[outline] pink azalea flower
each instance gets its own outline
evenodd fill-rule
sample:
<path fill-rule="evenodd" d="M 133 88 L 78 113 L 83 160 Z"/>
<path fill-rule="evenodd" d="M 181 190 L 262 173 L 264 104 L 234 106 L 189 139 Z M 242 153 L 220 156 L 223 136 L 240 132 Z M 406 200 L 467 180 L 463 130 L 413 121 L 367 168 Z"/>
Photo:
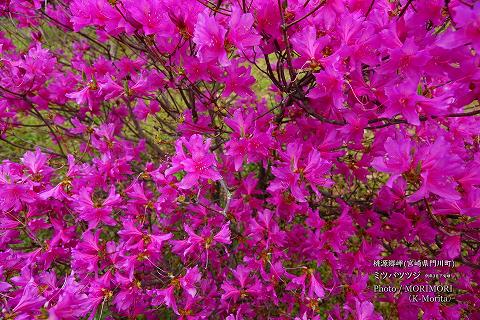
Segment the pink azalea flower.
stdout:
<path fill-rule="evenodd" d="M 371 164 L 377 170 L 390 173 L 391 175 L 387 182 L 387 186 L 391 187 L 398 177 L 411 168 L 412 158 L 411 160 L 412 145 L 410 139 L 400 134 L 397 134 L 396 139 L 389 138 L 385 141 L 384 146 L 386 153 L 383 157 L 376 157 Z"/>
<path fill-rule="evenodd" d="M 89 229 L 95 228 L 98 224 L 98 223 L 102 222 L 108 225 L 115 225 L 115 220 L 111 216 L 112 211 L 113 207 L 121 202 L 120 196 L 115 193 L 115 188 L 111 187 L 106 199 L 102 201 L 92 201 L 92 191 L 88 189 L 84 188 L 77 195 L 73 196 L 76 202 L 75 206 L 80 218 L 88 222 Z"/>
<path fill-rule="evenodd" d="M 230 66 L 226 68 L 227 75 L 225 78 L 225 88 L 222 94 L 224 96 L 228 96 L 233 93 L 237 94 L 243 97 L 249 96 L 253 96 L 254 92 L 252 91 L 251 86 L 255 83 L 255 79 L 251 75 L 251 70 L 247 68 L 235 64 L 231 64 Z"/>
<path fill-rule="evenodd" d="M 90 82 L 89 84 L 80 90 L 75 92 L 69 93 L 65 95 L 67 97 L 75 100 L 77 104 L 82 105 L 88 105 L 88 106 L 91 112 L 95 110 L 97 106 L 96 95 L 97 86 L 94 82 Z"/>
<path fill-rule="evenodd" d="M 454 20 L 456 24 L 457 31 L 448 30 L 448 31 L 440 36 L 436 44 L 444 48 L 451 49 L 457 48 L 468 43 L 471 44 L 476 51 L 480 50 L 479 42 L 480 44 L 479 19 L 480 4 L 474 1 L 471 6 L 462 5 L 460 4 L 453 7 Z"/>
<path fill-rule="evenodd" d="M 328 36 L 317 38 L 317 29 L 313 26 L 309 26 L 306 28 L 301 30 L 292 37 L 292 43 L 295 49 L 300 55 L 298 64 L 299 63 L 301 67 L 309 67 L 313 69 L 322 66 L 323 55 L 322 51 L 330 41 L 330 37 Z"/>
<path fill-rule="evenodd" d="M 192 135 L 189 140 L 183 139 L 179 140 L 176 145 L 177 154 L 172 161 L 173 167 L 167 170 L 165 174 L 171 174 L 183 169 L 186 173 L 186 174 L 178 185 L 182 189 L 188 189 L 199 183 L 199 179 L 209 179 L 215 181 L 222 179 L 222 177 L 215 167 L 217 163 L 215 157 L 209 150 L 211 144 L 211 140 L 207 139 L 204 144 L 203 139 L 200 135 Z M 184 146 L 189 152 L 188 156 L 183 150 Z"/>
<path fill-rule="evenodd" d="M 409 201 L 417 201 L 423 197 L 427 196 L 431 192 L 439 196 L 449 200 L 456 200 L 460 199 L 460 195 L 456 189 L 457 184 L 453 179 L 462 169 L 460 165 L 460 159 L 455 155 L 449 152 L 450 148 L 449 144 L 441 137 L 432 144 L 424 146 L 416 155 L 418 165 L 421 166 L 421 171 L 422 183 L 418 191 L 410 196 Z"/>
<path fill-rule="evenodd" d="M 287 145 L 287 151 L 282 153 L 283 162 L 280 167 L 273 167 L 272 172 L 278 179 L 272 183 L 269 188 L 270 191 L 284 190 L 288 187 L 295 198 L 299 201 L 304 202 L 306 196 L 305 183 L 301 181 L 303 179 L 311 183 L 314 190 L 318 193 L 318 186 L 324 186 L 328 187 L 332 185 L 332 181 L 323 177 L 331 167 L 329 162 L 321 158 L 321 154 L 316 150 L 312 150 L 309 154 L 308 161 L 305 166 L 301 163 L 302 149 L 302 145 L 292 143 Z"/>
<path fill-rule="evenodd" d="M 381 67 L 380 72 L 387 73 L 395 72 L 397 71 L 404 75 L 408 78 L 410 82 L 414 82 L 419 79 L 422 68 L 427 62 L 429 60 L 429 56 L 426 50 L 419 50 L 418 46 L 415 43 L 413 38 L 407 38 L 404 43 L 402 47 L 394 50 L 392 50 L 391 56 L 388 62 Z"/>
<path fill-rule="evenodd" d="M 221 288 L 224 292 L 221 298 L 224 300 L 233 300 L 235 303 L 240 297 L 249 296 L 256 296 L 261 294 L 262 286 L 258 279 L 249 277 L 250 269 L 244 266 L 240 265 L 232 272 L 239 285 L 237 285 L 228 280 L 223 283 Z"/>
<path fill-rule="evenodd" d="M 39 308 L 45 303 L 46 299 L 39 293 L 38 285 L 31 279 L 24 287 L 20 298 L 16 304 L 11 310 L 11 313 L 15 315 L 15 319 L 19 319 L 23 320 L 30 319 L 39 314 Z"/>
<path fill-rule="evenodd" d="M 374 310 L 374 306 L 371 302 L 367 301 L 359 301 L 356 297 L 355 299 L 355 309 L 353 310 L 346 306 L 345 309 L 350 310 L 351 310 L 355 320 L 380 320 L 381 318 L 377 315 L 376 314 Z"/>
<path fill-rule="evenodd" d="M 250 13 L 243 13 L 240 7 L 233 5 L 231 18 L 229 22 L 229 28 L 227 37 L 227 41 L 235 46 L 240 52 L 244 52 L 248 49 L 259 45 L 261 38 L 253 27 L 254 19 L 253 15 Z"/>
<path fill-rule="evenodd" d="M 397 315 L 403 320 L 479 318 L 478 277 L 480 218 L 480 129 L 478 125 L 480 84 L 480 4 L 470 0 L 390 0 L 240 1 L 189 0 L 72 0 L 68 1 L 0 0 L 0 18 L 10 26 L 0 37 L 0 197 L 0 318 L 5 319 L 213 319 L 379 320 Z M 458 303 L 409 302 L 409 295 L 375 292 L 370 277 L 377 271 L 400 271 L 399 261 L 456 260 L 456 277 L 439 280 L 459 290 Z M 420 279 L 404 279 L 401 284 L 424 284 Z M 386 307 L 374 310 L 378 300 Z"/>
<path fill-rule="evenodd" d="M 102 254 L 104 249 L 99 243 L 101 231 L 100 230 L 94 233 L 90 231 L 86 231 L 82 236 L 82 241 L 78 243 L 75 249 L 73 249 L 72 254 L 74 261 L 74 265 L 92 272 L 97 272 L 98 268 L 98 263 Z"/>
<path fill-rule="evenodd" d="M 461 236 L 459 235 L 457 236 L 451 236 L 447 238 L 447 239 L 443 241 L 442 252 L 444 254 L 447 259 L 453 259 L 457 258 L 460 254 L 461 248 Z"/>
<path fill-rule="evenodd" d="M 134 19 L 141 25 L 145 35 L 149 35 L 159 33 L 162 31 L 162 26 L 165 21 L 165 17 L 163 9 L 160 2 L 154 2 L 146 0 L 142 0 L 138 1 L 126 1 L 126 7 L 129 12 Z"/>
<path fill-rule="evenodd" d="M 201 274 L 198 268 L 198 266 L 193 267 L 195 268 L 188 268 L 184 276 L 180 278 L 180 283 L 182 287 L 192 298 L 196 296 L 197 292 L 196 286 L 195 286 L 201 279 Z"/>
<path fill-rule="evenodd" d="M 59 296 L 58 302 L 53 307 L 48 310 L 49 314 L 49 320 L 58 320 L 62 319 L 69 320 L 73 320 L 86 315 L 90 308 L 90 301 L 87 295 L 81 292 L 82 288 L 72 277 L 68 277 L 65 281 L 64 286 L 65 289 L 59 288 L 62 292 Z"/>
<path fill-rule="evenodd" d="M 223 26 L 218 23 L 214 16 L 210 16 L 207 11 L 199 14 L 195 28 L 193 40 L 198 45 L 198 56 L 201 62 L 218 62 L 222 66 L 226 66 L 230 64 L 224 44 L 227 31 Z"/>
<path fill-rule="evenodd" d="M 36 193 L 32 191 L 29 187 L 20 183 L 10 183 L 6 184 L 1 184 L 0 191 L 0 208 L 4 211 L 14 210 L 18 211 L 22 207 L 23 203 L 30 203 L 34 202 L 37 195 Z"/>
<path fill-rule="evenodd" d="M 118 232 L 121 238 L 125 239 L 125 243 L 126 249 L 133 249 L 138 250 L 144 252 L 144 250 L 160 250 L 162 247 L 162 243 L 172 238 L 173 235 L 169 233 L 167 234 L 151 234 L 141 231 L 134 225 L 133 221 L 129 220 L 125 220 L 123 223 L 123 229 Z"/>
<path fill-rule="evenodd" d="M 293 280 L 287 285 L 286 290 L 292 290 L 295 288 L 299 287 L 302 289 L 302 293 L 305 294 L 307 285 L 306 282 L 308 278 L 310 282 L 307 295 L 311 298 L 316 299 L 325 297 L 325 291 L 323 287 L 320 283 L 316 278 L 313 273 L 308 275 L 304 274 L 298 276 L 288 275 Z"/>
<path fill-rule="evenodd" d="M 191 228 L 191 227 L 185 224 L 184 229 L 188 236 L 186 240 L 177 241 L 173 241 L 174 245 L 173 251 L 183 252 L 183 256 L 187 255 L 193 251 L 203 249 L 207 250 L 216 244 L 229 244 L 231 243 L 229 223 L 225 223 L 221 228 L 216 234 L 212 234 L 204 236 L 197 235 Z"/>

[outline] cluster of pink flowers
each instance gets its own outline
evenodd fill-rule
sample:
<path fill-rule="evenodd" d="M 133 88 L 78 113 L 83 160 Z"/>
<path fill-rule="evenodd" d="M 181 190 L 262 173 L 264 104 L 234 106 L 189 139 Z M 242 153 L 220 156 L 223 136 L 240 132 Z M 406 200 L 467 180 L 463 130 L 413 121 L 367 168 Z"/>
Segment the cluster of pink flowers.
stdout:
<path fill-rule="evenodd" d="M 23 156 L 0 162 L 0 318 L 10 320 L 33 319 L 293 319 L 366 320 L 389 319 L 480 319 L 480 120 L 480 2 L 469 0 L 184 0 L 10 0 L 0 1 L 0 145 L 24 150 Z M 456 260 L 457 268 L 437 267 L 429 273 L 457 273 L 449 279 L 426 280 L 422 277 L 379 283 L 384 285 L 448 283 L 453 285 L 452 302 L 411 302 L 407 293 L 374 292 L 373 260 L 434 259 Z M 34 146 L 24 132 L 32 132 L 44 137 Z"/>

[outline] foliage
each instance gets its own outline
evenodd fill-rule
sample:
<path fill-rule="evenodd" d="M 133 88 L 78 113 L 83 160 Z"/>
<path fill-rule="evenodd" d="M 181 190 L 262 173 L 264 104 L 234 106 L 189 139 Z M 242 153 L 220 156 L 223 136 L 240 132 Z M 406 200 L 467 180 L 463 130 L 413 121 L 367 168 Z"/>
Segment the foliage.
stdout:
<path fill-rule="evenodd" d="M 5 147 L 0 172 L 0 290 L 3 319 L 362 319 L 478 319 L 479 298 L 480 129 L 478 125 L 480 82 L 480 3 L 460 0 L 247 0 L 187 0 L 9 0 L 0 2 L 0 141 Z M 451 302 L 409 303 L 408 293 L 375 293 L 374 284 L 440 284 L 444 280 L 406 279 L 387 282 L 375 280 L 373 260 L 443 259 L 456 261 L 458 268 L 434 267 L 432 273 L 459 273 L 448 280 L 456 289 Z"/>

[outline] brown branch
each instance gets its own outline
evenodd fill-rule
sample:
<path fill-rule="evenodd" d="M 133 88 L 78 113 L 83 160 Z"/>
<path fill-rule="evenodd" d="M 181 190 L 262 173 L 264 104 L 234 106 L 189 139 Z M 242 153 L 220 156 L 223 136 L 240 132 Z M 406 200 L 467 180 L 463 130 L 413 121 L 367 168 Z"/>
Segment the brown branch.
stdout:
<path fill-rule="evenodd" d="M 310 16 L 320 9 L 320 8 L 326 4 L 326 0 L 323 0 L 314 8 L 308 13 L 302 17 L 286 25 L 286 27 L 287 29 L 296 24 L 302 21 Z"/>
<path fill-rule="evenodd" d="M 26 147 L 16 144 L 1 137 L 0 136 L 0 141 L 2 141 L 16 148 L 29 151 L 34 151 L 34 149 Z M 61 154 L 54 152 L 55 151 L 46 150 L 45 147 L 40 147 L 43 149 L 42 151 L 48 154 L 49 154 L 61 157 L 66 159 L 67 157 Z"/>
<path fill-rule="evenodd" d="M 375 0 L 372 0 L 369 6 L 365 15 L 365 17 L 369 17 L 368 16 L 372 10 L 375 2 Z"/>
<path fill-rule="evenodd" d="M 281 24 L 283 38 L 285 45 L 285 49 L 287 57 L 287 62 L 290 78 L 291 80 L 295 79 L 296 74 L 293 67 L 291 49 L 288 37 L 287 28 L 284 12 L 283 6 L 282 5 L 281 0 L 278 0 L 278 3 L 282 25 Z"/>
<path fill-rule="evenodd" d="M 408 0 L 406 4 L 402 9 L 398 16 L 398 19 L 403 16 L 406 12 L 408 8 L 411 4 L 414 1 L 412 0 Z"/>
<path fill-rule="evenodd" d="M 140 124 L 134 114 L 132 109 L 131 104 L 128 98 L 125 99 L 125 101 L 129 110 L 130 117 L 132 120 L 135 127 L 137 136 L 142 139 L 146 139 L 145 140 L 149 146 L 153 148 L 158 155 L 163 156 L 165 155 L 160 149 L 150 138 L 145 135 L 143 130 Z"/>
<path fill-rule="evenodd" d="M 309 106 L 308 105 L 301 102 L 300 101 L 299 105 L 303 110 L 316 119 L 322 121 L 320 122 L 324 122 L 336 125 L 345 125 L 346 123 L 345 121 L 341 121 L 329 119 L 322 116 L 318 114 Z"/>
<path fill-rule="evenodd" d="M 34 105 L 29 99 L 25 97 L 25 101 L 29 103 L 33 111 L 32 113 L 40 118 L 48 128 L 48 129 L 53 136 L 55 140 L 56 141 L 60 151 L 63 156 L 66 157 L 66 154 L 61 144 L 60 140 L 53 129 L 48 122 L 43 116 L 40 111 L 37 110 Z"/>

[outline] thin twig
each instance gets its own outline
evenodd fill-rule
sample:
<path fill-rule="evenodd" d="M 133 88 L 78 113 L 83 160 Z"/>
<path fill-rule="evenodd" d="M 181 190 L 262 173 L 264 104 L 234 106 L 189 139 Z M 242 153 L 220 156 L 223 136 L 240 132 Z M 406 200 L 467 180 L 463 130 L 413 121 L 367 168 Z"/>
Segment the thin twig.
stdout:
<path fill-rule="evenodd" d="M 326 0 L 323 0 L 314 8 L 308 13 L 302 17 L 286 25 L 286 27 L 287 29 L 296 24 L 302 21 L 310 16 L 320 9 L 320 8 L 326 4 Z"/>

